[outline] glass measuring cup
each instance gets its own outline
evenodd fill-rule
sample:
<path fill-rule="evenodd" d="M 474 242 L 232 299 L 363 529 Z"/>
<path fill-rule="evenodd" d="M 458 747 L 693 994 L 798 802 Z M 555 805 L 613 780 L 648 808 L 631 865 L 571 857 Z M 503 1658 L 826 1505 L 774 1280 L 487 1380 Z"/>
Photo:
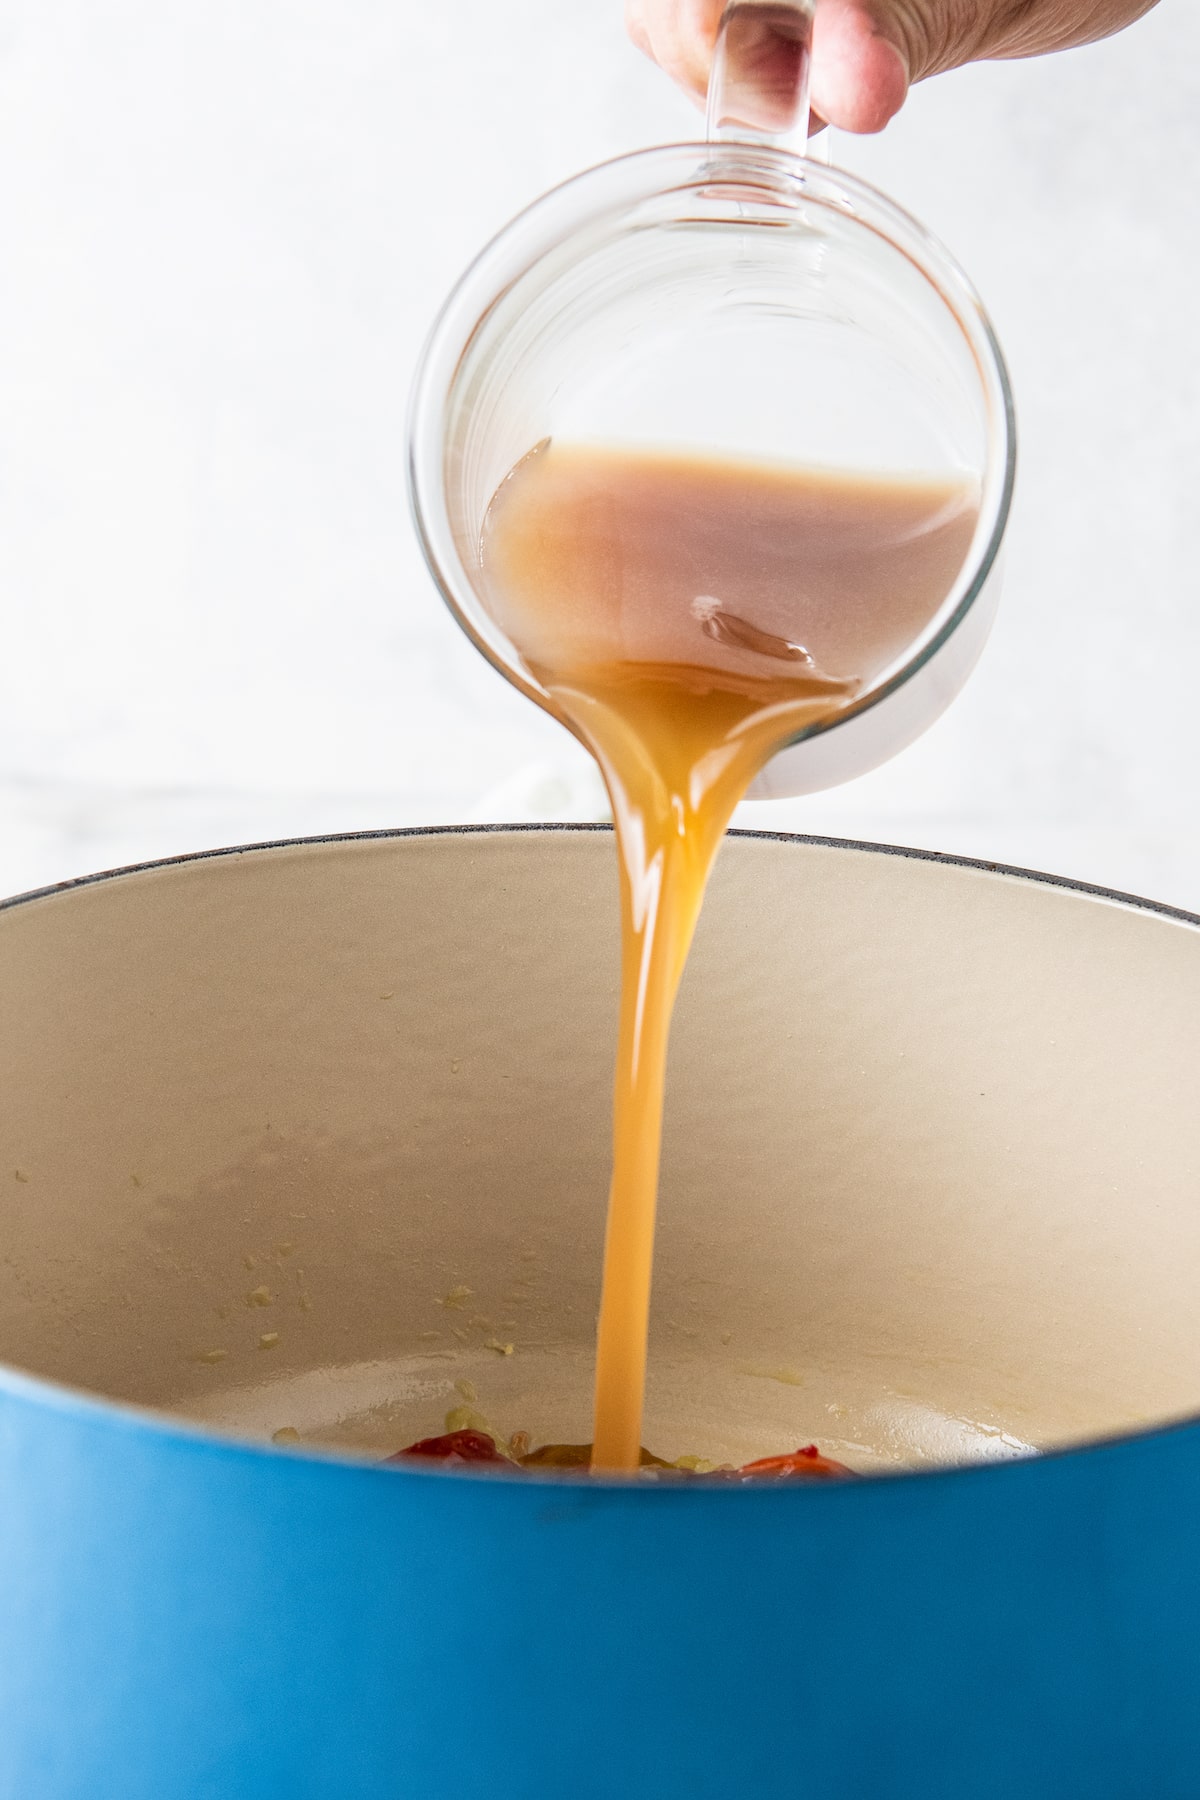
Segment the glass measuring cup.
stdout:
<path fill-rule="evenodd" d="M 903 653 L 833 719 L 810 727 L 774 758 L 750 791 L 757 798 L 816 791 L 866 772 L 919 736 L 956 696 L 982 649 L 998 600 L 996 561 L 1010 505 L 1015 461 L 1014 411 L 1002 355 L 979 299 L 953 258 L 913 219 L 867 183 L 779 147 L 780 131 L 807 131 L 811 0 L 751 0 L 727 7 L 713 63 L 706 142 L 649 149 L 598 166 L 554 189 L 513 220 L 466 270 L 437 319 L 417 370 L 410 417 L 410 494 L 424 554 L 449 607 L 478 648 L 520 689 L 554 713 L 552 698 L 491 614 L 482 574 L 481 533 L 491 498 L 517 462 L 550 439 L 689 450 L 839 471 L 969 480 L 978 493 L 978 522 L 964 563 L 941 605 Z"/>

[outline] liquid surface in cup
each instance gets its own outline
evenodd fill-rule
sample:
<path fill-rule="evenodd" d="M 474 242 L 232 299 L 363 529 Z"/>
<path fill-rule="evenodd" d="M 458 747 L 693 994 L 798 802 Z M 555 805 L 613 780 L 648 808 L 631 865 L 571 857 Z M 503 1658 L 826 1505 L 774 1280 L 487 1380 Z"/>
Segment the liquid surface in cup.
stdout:
<path fill-rule="evenodd" d="M 978 516 L 978 487 L 969 479 L 900 478 L 794 469 L 700 456 L 547 441 L 517 464 L 492 498 L 481 536 L 481 573 L 487 607 L 549 697 L 552 708 L 596 756 L 612 802 L 621 874 L 622 989 L 614 1101 L 614 1152 L 597 1353 L 594 1467 L 629 1472 L 638 1467 L 667 1044 L 671 1012 L 712 863 L 731 815 L 751 781 L 776 750 L 858 700 L 911 647 L 943 603 L 966 559 Z"/>

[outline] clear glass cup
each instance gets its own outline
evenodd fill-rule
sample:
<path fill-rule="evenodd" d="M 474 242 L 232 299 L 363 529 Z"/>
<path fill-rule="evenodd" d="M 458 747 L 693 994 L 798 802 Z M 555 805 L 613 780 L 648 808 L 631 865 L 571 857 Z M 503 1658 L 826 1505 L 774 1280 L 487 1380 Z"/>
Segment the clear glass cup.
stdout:
<path fill-rule="evenodd" d="M 739 42 L 761 52 L 763 25 L 812 17 L 808 3 L 731 8 L 714 72 L 707 142 L 653 148 L 600 165 L 549 192 L 511 222 L 465 271 L 434 325 L 417 372 L 410 415 L 410 490 L 417 528 L 429 566 L 452 612 L 480 650 L 519 688 L 554 713 L 550 697 L 489 612 L 481 571 L 481 528 L 496 488 L 519 460 L 547 438 L 733 454 L 767 462 L 898 476 L 952 477 L 977 483 L 978 523 L 965 565 L 928 626 L 851 706 L 780 752 L 751 789 L 752 798 L 816 791 L 864 773 L 917 737 L 955 697 L 982 649 L 998 598 L 997 559 L 1012 494 L 1016 447 L 1011 395 L 1002 355 L 981 303 L 951 255 L 904 211 L 865 182 L 764 141 L 789 115 L 807 117 L 807 37 L 784 67 L 792 98 L 755 120 L 733 56 Z M 728 24 L 735 15 L 751 28 L 739 40 Z"/>

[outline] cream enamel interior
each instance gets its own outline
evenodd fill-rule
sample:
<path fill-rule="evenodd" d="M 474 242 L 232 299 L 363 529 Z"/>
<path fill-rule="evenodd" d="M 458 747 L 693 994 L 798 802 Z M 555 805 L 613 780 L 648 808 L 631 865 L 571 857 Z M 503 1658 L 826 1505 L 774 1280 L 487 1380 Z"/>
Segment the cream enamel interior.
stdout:
<path fill-rule="evenodd" d="M 605 1198 L 617 968 L 616 865 L 607 833 L 555 830 L 411 835 L 284 846 L 161 866 L 34 898 L 0 914 L 0 1358 L 34 1374 L 254 1436 L 285 1431 L 374 1454 L 434 1429 L 467 1392 L 498 1428 L 575 1441 L 589 1436 L 591 1358 Z M 1200 929 L 1184 920 L 1002 873 L 849 847 L 741 837 L 724 847 L 684 986 L 673 1039 L 647 1435 L 659 1453 L 746 1457 L 816 1440 L 862 1466 L 1013 1454 L 1200 1412 L 1200 1344 L 1194 1297 L 1200 1262 Z"/>

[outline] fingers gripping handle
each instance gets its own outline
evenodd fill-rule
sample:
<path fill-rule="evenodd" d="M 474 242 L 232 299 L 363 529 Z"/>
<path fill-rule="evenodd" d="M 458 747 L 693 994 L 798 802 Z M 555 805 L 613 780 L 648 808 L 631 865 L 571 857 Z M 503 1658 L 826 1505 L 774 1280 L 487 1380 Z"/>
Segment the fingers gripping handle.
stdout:
<path fill-rule="evenodd" d="M 814 0 L 729 0 L 719 25 L 708 89 L 706 133 L 710 141 L 735 140 L 768 143 L 783 141 L 803 155 L 808 142 L 809 88 Z"/>

